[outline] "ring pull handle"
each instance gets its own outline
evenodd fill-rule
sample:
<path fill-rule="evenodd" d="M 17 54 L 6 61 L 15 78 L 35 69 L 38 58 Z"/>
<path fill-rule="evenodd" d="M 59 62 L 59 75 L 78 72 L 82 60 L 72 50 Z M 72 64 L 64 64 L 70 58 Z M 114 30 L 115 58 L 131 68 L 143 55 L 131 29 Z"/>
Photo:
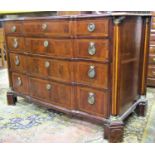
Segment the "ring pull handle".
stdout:
<path fill-rule="evenodd" d="M 45 40 L 43 44 L 45 46 L 43 47 L 48 47 L 49 45 L 49 44 L 48 40 Z"/>
<path fill-rule="evenodd" d="M 45 61 L 45 68 L 49 68 L 50 66 L 50 62 L 49 61 Z"/>
<path fill-rule="evenodd" d="M 94 23 L 89 23 L 88 26 L 88 30 L 89 32 L 93 32 L 94 31 L 96 27 Z"/>
<path fill-rule="evenodd" d="M 49 90 L 47 91 L 51 90 L 52 87 L 51 84 L 47 84 L 46 86 L 46 90 Z"/>
<path fill-rule="evenodd" d="M 95 67 L 96 66 L 91 65 L 89 68 L 88 73 L 88 77 L 92 79 L 94 78 L 96 74 Z"/>
<path fill-rule="evenodd" d="M 11 27 L 11 32 L 16 32 L 16 26 L 15 25 Z"/>
<path fill-rule="evenodd" d="M 96 53 L 96 49 L 95 44 L 94 42 L 90 42 L 89 44 L 88 51 L 89 55 L 94 55 Z"/>
<path fill-rule="evenodd" d="M 47 26 L 48 27 L 46 23 L 43 23 L 42 26 L 41 26 L 43 31 L 47 30 Z"/>
<path fill-rule="evenodd" d="M 16 48 L 18 47 L 18 42 L 17 38 L 14 38 L 13 41 L 13 47 Z"/>
<path fill-rule="evenodd" d="M 17 80 L 17 86 L 21 86 L 22 85 L 22 81 L 20 77 L 18 77 Z"/>
<path fill-rule="evenodd" d="M 19 57 L 17 56 L 15 56 L 15 65 L 18 66 L 19 66 L 20 62 Z"/>
<path fill-rule="evenodd" d="M 91 105 L 95 104 L 95 94 L 91 92 L 89 92 L 88 95 L 88 103 Z"/>

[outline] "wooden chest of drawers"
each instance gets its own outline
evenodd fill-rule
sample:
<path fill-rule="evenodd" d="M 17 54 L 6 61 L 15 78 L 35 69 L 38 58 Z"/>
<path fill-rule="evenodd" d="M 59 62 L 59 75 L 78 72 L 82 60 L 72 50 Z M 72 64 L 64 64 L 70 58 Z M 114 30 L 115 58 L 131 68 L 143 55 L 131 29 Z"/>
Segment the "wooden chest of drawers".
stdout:
<path fill-rule="evenodd" d="M 100 123 L 104 125 L 104 138 L 108 138 L 110 142 L 121 142 L 123 135 L 123 121 L 135 108 L 139 115 L 144 115 L 146 103 L 145 94 L 146 96 L 146 86 L 147 64 L 150 23 L 150 15 L 145 15 L 121 13 L 122 14 L 114 13 L 113 14 L 65 16 L 30 18 L 11 20 L 6 20 L 4 23 L 7 47 L 7 55 L 9 68 L 10 90 L 7 94 L 8 104 L 13 105 L 17 100 L 16 96 L 21 96 L 31 101 L 63 112 L 72 115 L 85 118 L 92 121 Z"/>
<path fill-rule="evenodd" d="M 149 60 L 148 72 L 147 85 L 153 87 L 155 87 L 155 12 L 152 12 L 152 16 L 151 29 L 150 43 L 150 47 Z"/>

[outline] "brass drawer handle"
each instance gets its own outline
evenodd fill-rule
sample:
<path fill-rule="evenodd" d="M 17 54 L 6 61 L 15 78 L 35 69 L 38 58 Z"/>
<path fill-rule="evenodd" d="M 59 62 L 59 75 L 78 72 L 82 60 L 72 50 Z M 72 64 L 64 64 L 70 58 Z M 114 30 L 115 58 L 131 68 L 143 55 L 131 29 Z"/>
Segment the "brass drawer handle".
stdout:
<path fill-rule="evenodd" d="M 19 57 L 17 56 L 15 56 L 15 65 L 18 66 L 19 66 L 20 62 Z"/>
<path fill-rule="evenodd" d="M 155 71 L 152 71 L 152 74 L 155 75 Z"/>
<path fill-rule="evenodd" d="M 153 58 L 154 63 L 155 62 L 155 58 Z"/>
<path fill-rule="evenodd" d="M 91 92 L 89 92 L 88 97 L 88 103 L 91 105 L 95 104 L 95 94 Z"/>
<path fill-rule="evenodd" d="M 89 23 L 88 26 L 88 30 L 89 32 L 93 32 L 94 31 L 96 27 L 94 23 Z"/>
<path fill-rule="evenodd" d="M 16 26 L 15 25 L 11 27 L 11 32 L 16 32 Z"/>
<path fill-rule="evenodd" d="M 90 42 L 89 44 L 88 51 L 89 55 L 94 55 L 96 53 L 96 49 L 95 44 L 94 42 Z"/>
<path fill-rule="evenodd" d="M 45 61 L 45 68 L 49 68 L 50 66 L 50 62 L 49 61 Z"/>
<path fill-rule="evenodd" d="M 96 74 L 95 67 L 96 66 L 91 65 L 89 68 L 88 73 L 88 77 L 92 79 L 94 78 Z"/>
<path fill-rule="evenodd" d="M 51 84 L 47 84 L 46 86 L 46 90 L 49 90 L 47 91 L 51 90 L 52 87 Z"/>
<path fill-rule="evenodd" d="M 46 39 L 43 44 L 45 46 L 43 47 L 48 47 L 49 43 Z"/>
<path fill-rule="evenodd" d="M 18 77 L 17 80 L 17 86 L 21 86 L 22 85 L 22 81 L 20 77 Z"/>
<path fill-rule="evenodd" d="M 16 48 L 18 47 L 18 43 L 17 38 L 14 38 L 13 41 L 13 47 Z"/>
<path fill-rule="evenodd" d="M 42 29 L 44 32 L 47 28 L 48 27 L 46 23 L 43 23 L 42 25 Z"/>

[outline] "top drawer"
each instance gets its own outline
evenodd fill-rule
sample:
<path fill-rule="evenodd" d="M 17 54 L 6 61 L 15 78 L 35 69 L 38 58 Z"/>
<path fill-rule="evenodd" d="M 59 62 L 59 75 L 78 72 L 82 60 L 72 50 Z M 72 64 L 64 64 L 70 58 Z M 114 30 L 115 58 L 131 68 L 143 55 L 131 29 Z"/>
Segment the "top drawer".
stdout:
<path fill-rule="evenodd" d="M 70 36 L 70 30 L 69 21 L 55 21 L 51 20 L 53 21 L 47 20 L 49 21 L 44 20 L 46 21 L 42 20 L 44 21 L 27 21 L 23 23 L 24 29 L 25 36 L 26 35 L 37 35 L 54 36 L 56 37 L 61 36 Z"/>
<path fill-rule="evenodd" d="M 95 19 L 89 20 L 91 19 L 87 20 L 78 20 L 76 26 L 76 32 L 75 32 L 77 36 L 91 36 L 96 37 L 98 36 L 103 37 L 107 37 L 108 35 L 108 30 L 109 20 L 108 18 L 104 18 L 102 19 Z"/>
<path fill-rule="evenodd" d="M 18 21 L 15 21 L 11 22 L 6 22 L 5 25 L 5 30 L 6 34 L 16 34 L 14 35 L 18 34 L 21 34 L 22 32 L 22 23 Z"/>

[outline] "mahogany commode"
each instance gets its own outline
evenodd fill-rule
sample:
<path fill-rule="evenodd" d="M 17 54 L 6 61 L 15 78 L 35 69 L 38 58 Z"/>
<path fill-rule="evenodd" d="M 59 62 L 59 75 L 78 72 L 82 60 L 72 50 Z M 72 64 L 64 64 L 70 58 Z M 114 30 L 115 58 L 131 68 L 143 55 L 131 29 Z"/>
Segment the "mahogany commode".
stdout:
<path fill-rule="evenodd" d="M 150 14 L 108 13 L 103 14 L 66 16 L 59 16 L 28 18 L 22 18 L 5 20 L 4 25 L 6 38 L 8 65 L 9 69 L 10 91 L 7 92 L 8 104 L 13 105 L 17 100 L 16 96 L 22 96 L 28 100 L 71 115 L 85 118 L 104 125 L 104 138 L 106 138 L 111 142 L 122 142 L 123 134 L 124 119 L 135 110 L 140 115 L 144 115 L 147 101 L 145 97 L 146 93 L 146 84 L 149 40 L 150 22 Z"/>

